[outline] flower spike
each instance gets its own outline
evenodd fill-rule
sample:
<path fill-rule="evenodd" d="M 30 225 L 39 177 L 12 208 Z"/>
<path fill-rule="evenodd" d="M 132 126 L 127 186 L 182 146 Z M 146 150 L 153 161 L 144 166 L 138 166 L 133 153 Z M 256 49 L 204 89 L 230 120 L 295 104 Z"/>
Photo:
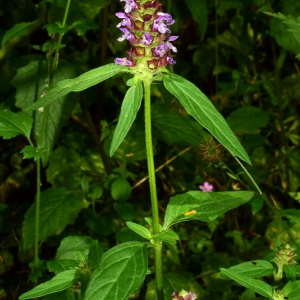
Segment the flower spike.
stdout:
<path fill-rule="evenodd" d="M 154 73 L 158 72 L 159 68 L 163 68 L 167 65 L 175 65 L 176 61 L 169 55 L 170 50 L 176 53 L 177 49 L 171 42 L 177 40 L 179 36 L 172 36 L 169 26 L 175 23 L 175 21 L 170 14 L 163 12 L 162 6 L 159 0 L 119 0 L 124 3 L 125 1 L 124 12 L 117 12 L 116 15 L 122 21 L 116 26 L 122 31 L 123 35 L 119 38 L 117 40 L 121 42 L 127 40 L 131 45 L 131 49 L 128 53 L 128 58 L 115 58 L 115 64 L 119 64 L 124 66 L 133 67 L 139 72 L 142 73 L 145 68 L 153 74 Z"/>

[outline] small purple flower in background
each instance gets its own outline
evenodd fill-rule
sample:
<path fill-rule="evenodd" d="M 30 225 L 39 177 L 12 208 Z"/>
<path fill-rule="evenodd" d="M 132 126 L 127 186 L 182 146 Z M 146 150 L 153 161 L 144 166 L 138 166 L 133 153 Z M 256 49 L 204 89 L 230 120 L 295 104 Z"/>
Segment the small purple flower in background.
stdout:
<path fill-rule="evenodd" d="M 202 192 L 212 192 L 213 188 L 214 188 L 213 185 L 212 185 L 208 182 L 204 182 L 202 186 L 201 184 L 199 187 L 200 190 L 202 190 Z"/>
<path fill-rule="evenodd" d="M 197 299 L 197 295 L 196 294 L 192 292 L 188 292 L 182 289 L 180 292 L 173 292 L 172 296 L 171 294 L 172 300 L 193 300 Z"/>
<path fill-rule="evenodd" d="M 144 0 L 120 0 L 121 2 L 125 2 L 124 9 L 125 12 L 117 12 L 116 15 L 122 21 L 116 25 L 122 31 L 123 35 L 116 40 L 121 41 L 127 40 L 131 44 L 131 48 L 129 52 L 127 52 L 128 58 L 117 58 L 114 63 L 135 68 L 139 73 L 143 73 L 143 69 L 147 69 L 155 73 L 162 68 L 168 65 L 175 65 L 176 61 L 169 55 L 169 51 L 177 52 L 177 48 L 170 43 L 177 40 L 178 36 L 172 36 L 168 26 L 174 24 L 175 21 L 170 14 L 163 12 L 162 5 L 159 0 L 154 0 L 150 1 Z"/>
<path fill-rule="evenodd" d="M 142 36 L 142 41 L 141 39 L 140 44 L 144 44 L 149 46 L 152 42 L 153 38 L 152 35 L 146 32 L 146 34 L 145 32 Z"/>
<path fill-rule="evenodd" d="M 119 12 L 115 14 L 118 18 L 123 19 L 117 26 L 117 28 L 120 28 L 122 26 L 126 27 L 130 29 L 132 28 L 132 24 L 130 18 L 128 18 L 126 14 L 121 12 Z"/>

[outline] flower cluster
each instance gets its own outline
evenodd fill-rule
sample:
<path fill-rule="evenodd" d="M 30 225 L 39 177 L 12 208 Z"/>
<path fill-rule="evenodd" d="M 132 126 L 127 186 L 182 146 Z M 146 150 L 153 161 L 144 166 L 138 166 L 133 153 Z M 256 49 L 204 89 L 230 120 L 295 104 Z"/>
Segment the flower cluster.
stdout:
<path fill-rule="evenodd" d="M 114 63 L 125 66 L 147 68 L 151 71 L 155 71 L 160 67 L 164 67 L 169 64 L 173 66 L 176 62 L 169 54 L 170 50 L 177 53 L 176 47 L 170 43 L 174 41 L 179 37 L 170 35 L 172 31 L 167 27 L 175 23 L 171 15 L 163 12 L 162 6 L 159 0 L 120 0 L 121 2 L 125 2 L 124 12 L 119 12 L 115 14 L 122 21 L 116 26 L 121 29 L 122 35 L 118 40 L 119 42 L 126 40 L 131 44 L 131 48 L 126 58 L 116 58 Z"/>
<path fill-rule="evenodd" d="M 292 248 L 287 244 L 286 246 L 282 246 L 275 256 L 274 261 L 280 269 L 280 267 L 283 267 L 283 265 L 289 265 L 296 264 L 295 257 L 298 255 L 296 254 L 295 253 L 293 248 Z"/>

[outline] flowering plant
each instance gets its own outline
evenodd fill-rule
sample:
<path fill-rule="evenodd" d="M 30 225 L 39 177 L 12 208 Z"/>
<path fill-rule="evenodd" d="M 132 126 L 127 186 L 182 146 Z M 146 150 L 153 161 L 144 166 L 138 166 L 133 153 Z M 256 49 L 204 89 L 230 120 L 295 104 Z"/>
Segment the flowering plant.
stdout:
<path fill-rule="evenodd" d="M 59 273 L 49 282 L 52 293 L 59 291 L 50 282 L 65 279 L 64 288 L 68 288 L 76 281 L 81 280 L 81 292 L 85 300 L 104 299 L 126 300 L 137 289 L 141 287 L 148 272 L 148 248 L 154 251 L 154 264 L 157 299 L 162 300 L 166 298 L 181 299 L 195 300 L 197 296 L 193 291 L 189 292 L 167 291 L 163 277 L 162 255 L 164 244 L 176 244 L 180 237 L 170 228 L 175 224 L 192 220 L 211 221 L 228 211 L 249 201 L 255 194 L 251 191 L 219 192 L 212 192 L 213 186 L 206 182 L 200 189 L 171 197 L 162 223 L 159 215 L 153 153 L 151 121 L 151 84 L 155 81 L 163 82 L 166 89 L 179 100 L 187 112 L 198 122 L 226 149 L 231 153 L 241 165 L 240 159 L 251 164 L 249 157 L 245 150 L 222 116 L 207 97 L 192 83 L 182 77 L 171 72 L 167 67 L 176 63 L 171 53 L 176 53 L 177 49 L 172 43 L 178 40 L 178 36 L 171 34 L 170 26 L 175 22 L 171 15 L 163 11 L 163 7 L 159 0 L 120 0 L 124 5 L 124 12 L 117 12 L 116 16 L 120 19 L 117 26 L 122 33 L 118 41 L 128 41 L 131 47 L 124 58 L 116 58 L 113 64 L 109 64 L 87 72 L 76 78 L 61 81 L 26 110 L 34 110 L 46 106 L 57 99 L 71 92 L 78 92 L 107 79 L 120 72 L 126 72 L 132 74 L 133 78 L 127 82 L 129 88 L 123 101 L 119 118 L 110 147 L 110 156 L 112 156 L 125 138 L 135 119 L 144 97 L 145 117 L 145 134 L 152 213 L 152 218 L 145 218 L 146 226 L 131 222 L 125 224 L 141 238 L 117 245 L 103 254 L 96 244 L 87 260 L 81 253 L 82 262 L 78 268 Z M 31 291 L 22 295 L 20 299 L 27 299 L 45 295 L 43 287 L 38 286 Z M 178 290 L 188 287 L 180 286 Z"/>

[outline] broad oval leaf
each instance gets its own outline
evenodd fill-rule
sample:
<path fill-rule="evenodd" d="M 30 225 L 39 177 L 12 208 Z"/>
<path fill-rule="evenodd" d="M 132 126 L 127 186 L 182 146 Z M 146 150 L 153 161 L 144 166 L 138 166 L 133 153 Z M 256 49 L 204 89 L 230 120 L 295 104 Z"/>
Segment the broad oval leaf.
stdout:
<path fill-rule="evenodd" d="M 210 100 L 192 83 L 180 76 L 175 74 L 168 74 L 164 76 L 164 85 L 170 93 L 177 97 L 188 113 L 193 117 L 205 128 L 226 148 L 233 154 L 250 164 L 252 164 L 247 153 L 234 134 L 221 114 L 216 109 Z"/>
<path fill-rule="evenodd" d="M 89 266 L 92 270 L 98 267 L 100 263 L 102 255 L 103 255 L 103 250 L 101 247 L 100 243 L 96 240 L 94 240 L 89 252 L 88 259 L 88 264 Z"/>
<path fill-rule="evenodd" d="M 35 110 L 49 104 L 58 98 L 63 96 L 71 92 L 78 92 L 84 90 L 105 80 L 113 76 L 119 72 L 127 68 L 119 65 L 112 64 L 108 64 L 95 69 L 94 69 L 83 74 L 76 78 L 72 79 L 67 79 L 62 81 L 58 83 L 44 96 L 32 105 L 25 110 Z"/>
<path fill-rule="evenodd" d="M 247 288 L 252 290 L 257 293 L 265 297 L 272 298 L 273 291 L 271 286 L 264 282 L 259 280 L 255 279 L 242 275 L 239 274 L 231 270 L 220 268 L 221 272 L 225 274 L 227 276 L 241 285 Z"/>
<path fill-rule="evenodd" d="M 81 252 L 87 259 L 89 252 L 91 248 L 94 243 L 94 241 L 91 237 L 85 236 L 68 236 L 62 240 L 60 245 L 57 250 L 56 257 L 54 257 L 58 260 L 74 260 L 79 261 L 80 259 L 77 252 Z"/>
<path fill-rule="evenodd" d="M 165 230 L 174 224 L 185 221 L 196 220 L 200 220 L 204 222 L 211 221 L 215 219 L 219 216 L 230 210 L 248 202 L 253 197 L 254 193 L 249 191 L 220 192 L 211 192 L 192 191 L 169 198 L 171 199 L 167 207 L 163 229 Z"/>
<path fill-rule="evenodd" d="M 240 275 L 242 275 L 253 278 L 258 278 L 270 275 L 273 273 L 274 269 L 273 265 L 267 261 L 263 260 L 254 260 L 252 261 L 246 262 L 230 267 L 229 270 L 231 270 Z M 230 279 L 225 275 L 222 274 L 224 273 L 219 273 L 216 277 L 218 278 L 225 279 Z"/>
<path fill-rule="evenodd" d="M 42 158 L 44 166 L 47 163 L 53 148 L 59 136 L 61 129 L 66 123 L 77 102 L 77 95 L 64 95 L 43 109 L 37 111 L 35 115 L 34 132 L 36 143 L 38 149 L 43 149 Z M 45 85 L 45 78 L 47 78 L 48 70 L 48 65 L 46 61 L 34 61 L 21 68 L 18 69 L 17 74 L 12 81 L 12 85 L 16 87 L 16 106 L 24 110 L 33 105 L 40 95 L 43 95 L 47 89 Z M 62 60 L 61 60 L 52 80 L 53 85 L 65 79 L 75 77 L 77 73 L 77 67 Z M 31 116 L 32 112 L 25 112 Z"/>
<path fill-rule="evenodd" d="M 85 207 L 85 203 L 71 192 L 64 189 L 49 188 L 41 193 L 40 205 L 39 236 L 39 241 L 43 241 L 52 235 L 58 234 L 68 225 L 74 222 L 80 210 Z M 22 230 L 23 238 L 23 244 L 24 250 L 34 246 L 35 238 L 35 225 L 36 219 L 35 215 L 36 207 L 36 202 L 26 212 Z"/>
<path fill-rule="evenodd" d="M 141 225 L 128 221 L 127 220 L 126 224 L 130 229 L 139 235 L 147 239 L 150 239 L 151 237 L 151 233 L 148 229 Z"/>
<path fill-rule="evenodd" d="M 143 96 L 143 89 L 141 81 L 138 81 L 136 84 L 129 88 L 126 94 L 121 107 L 121 111 L 118 123 L 115 130 L 111 145 L 110 152 L 110 156 L 112 157 L 115 151 L 123 141 L 127 134 L 136 117 L 136 115 L 140 107 Z"/>
<path fill-rule="evenodd" d="M 283 289 L 288 300 L 297 300 L 299 299 L 300 291 L 300 280 L 296 280 L 298 281 L 291 281 L 286 284 Z"/>
<path fill-rule="evenodd" d="M 53 260 L 48 262 L 47 265 L 48 269 L 50 272 L 54 272 L 55 274 L 56 275 L 65 271 L 77 269 L 79 266 L 79 262 L 74 260 L 68 259 L 70 260 L 61 260 L 55 259 Z"/>
<path fill-rule="evenodd" d="M 99 267 L 93 271 L 85 296 L 84 300 L 127 300 L 133 291 L 140 287 L 144 281 L 148 267 L 147 250 L 147 243 L 135 242 L 127 242 L 114 247 L 105 253 L 102 257 Z"/>
<path fill-rule="evenodd" d="M 29 299 L 35 298 L 62 291 L 70 287 L 77 281 L 79 277 L 78 278 L 77 270 L 69 270 L 60 273 L 51 279 L 51 280 L 41 284 L 37 286 L 33 289 L 23 294 L 19 297 L 20 300 Z"/>
<path fill-rule="evenodd" d="M 14 113 L 9 111 L 1 110 L 0 111 L 0 136 L 1 136 L 5 139 L 9 139 L 14 137 L 20 134 L 22 134 L 27 137 L 28 141 L 30 138 L 30 136 L 33 120 L 29 115 L 23 112 Z"/>

